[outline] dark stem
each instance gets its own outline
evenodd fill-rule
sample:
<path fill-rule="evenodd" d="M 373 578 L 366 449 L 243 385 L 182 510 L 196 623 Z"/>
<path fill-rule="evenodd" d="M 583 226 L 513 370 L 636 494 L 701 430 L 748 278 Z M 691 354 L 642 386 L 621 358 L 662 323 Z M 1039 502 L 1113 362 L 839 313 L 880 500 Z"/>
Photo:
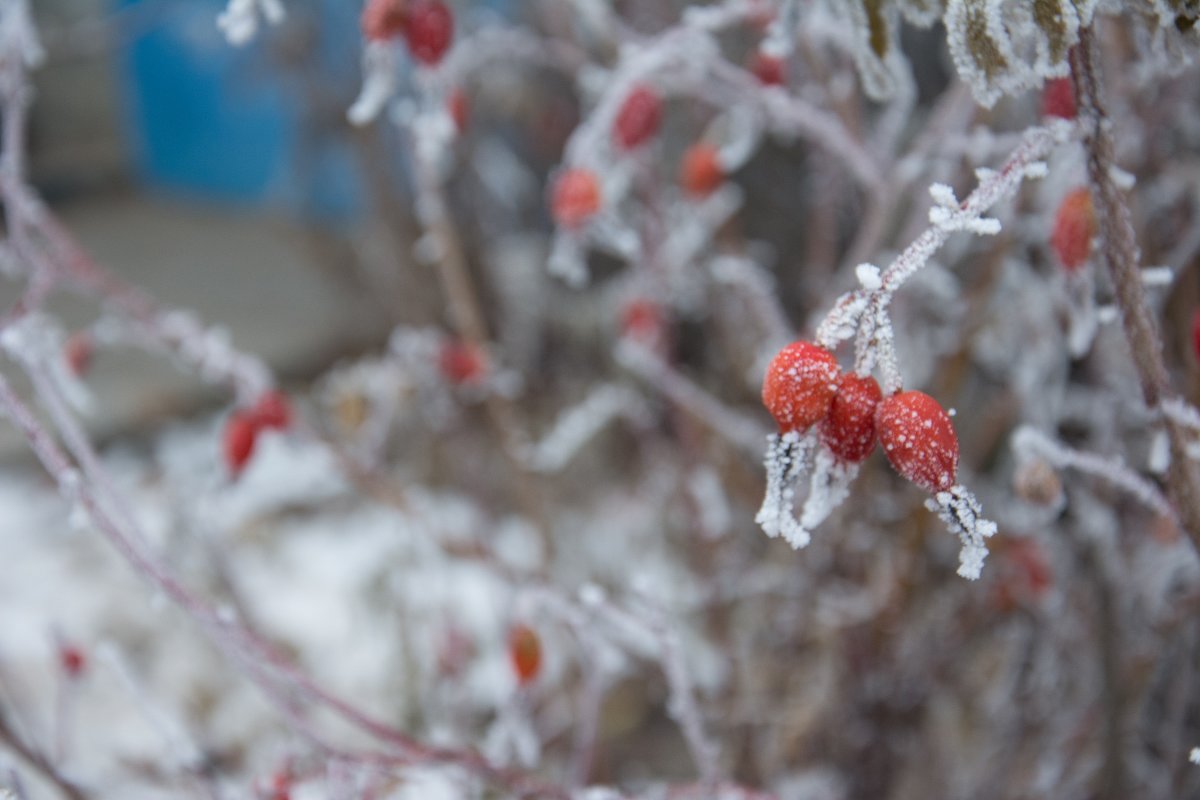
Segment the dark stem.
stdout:
<path fill-rule="evenodd" d="M 1080 39 L 1070 55 L 1074 87 L 1086 154 L 1088 176 L 1101 239 L 1100 258 L 1106 264 L 1114 285 L 1116 301 L 1146 404 L 1154 412 L 1174 394 L 1162 354 L 1162 343 L 1155 321 L 1145 301 L 1139 262 L 1140 258 L 1129 211 L 1111 175 L 1115 162 L 1109 119 L 1104 106 L 1095 34 L 1091 27 L 1080 29 Z M 1186 435 L 1181 425 L 1164 416 L 1163 423 L 1170 442 L 1171 462 L 1167 477 L 1169 491 L 1181 525 L 1198 550 L 1200 546 L 1200 478 L 1195 462 L 1186 454 Z"/>

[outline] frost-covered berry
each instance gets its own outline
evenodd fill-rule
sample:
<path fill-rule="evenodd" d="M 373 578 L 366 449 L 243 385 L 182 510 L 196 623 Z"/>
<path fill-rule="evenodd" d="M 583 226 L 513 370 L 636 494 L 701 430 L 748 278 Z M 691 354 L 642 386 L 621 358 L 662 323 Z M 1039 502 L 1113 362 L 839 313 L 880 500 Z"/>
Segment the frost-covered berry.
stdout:
<path fill-rule="evenodd" d="M 223 434 L 223 453 L 226 466 L 231 476 L 237 477 L 246 466 L 253 452 L 258 432 L 258 421 L 252 412 L 239 409 L 231 414 L 227 420 Z"/>
<path fill-rule="evenodd" d="M 879 440 L 890 463 L 905 478 L 932 493 L 947 490 L 957 482 L 958 441 L 949 416 L 935 399 L 919 391 L 906 391 L 891 396 L 881 401 L 876 409 L 876 424 Z"/>
<path fill-rule="evenodd" d="M 94 341 L 89 331 L 77 331 L 68 338 L 64 346 L 64 357 L 71 373 L 78 378 L 86 374 L 90 366 L 94 353 Z"/>
<path fill-rule="evenodd" d="M 402 33 L 412 57 L 419 62 L 426 65 L 434 65 L 440 62 L 452 43 L 454 31 L 454 18 L 452 12 L 443 0 L 406 0 Z"/>
<path fill-rule="evenodd" d="M 1097 231 L 1097 226 L 1092 199 L 1088 188 L 1080 187 L 1069 192 L 1063 199 L 1057 211 L 1051 236 L 1051 245 L 1061 265 L 1070 272 L 1077 270 L 1087 262 L 1090 253 L 1092 240 Z"/>
<path fill-rule="evenodd" d="M 438 365 L 442 376 L 449 382 L 456 385 L 468 385 L 480 383 L 487 371 L 487 359 L 482 350 L 475 344 L 459 340 L 451 340 L 444 343 L 440 351 Z"/>
<path fill-rule="evenodd" d="M 876 407 L 882 398 L 881 388 L 873 377 L 847 373 L 841 377 L 827 416 L 822 422 L 820 430 L 822 441 L 829 450 L 843 462 L 858 463 L 866 459 L 874 449 L 876 437 L 875 418 Z"/>
<path fill-rule="evenodd" d="M 599 211 L 601 203 L 601 191 L 596 175 L 588 169 L 580 168 L 572 168 L 561 173 L 554 184 L 551 201 L 551 211 L 556 221 L 565 227 L 576 228 L 581 226 Z"/>
<path fill-rule="evenodd" d="M 838 384 L 839 368 L 835 357 L 826 349 L 807 341 L 796 341 L 779 351 L 768 366 L 764 379 L 762 393 L 763 402 L 778 424 L 781 432 L 804 431 L 820 421 L 827 415 Z"/>
<path fill-rule="evenodd" d="M 518 680 L 519 685 L 526 686 L 536 678 L 540 671 L 542 654 L 540 640 L 536 633 L 529 627 L 523 624 L 516 624 L 510 630 L 508 636 L 508 648 L 510 660 Z"/>
<path fill-rule="evenodd" d="M 763 86 L 775 86 L 782 85 L 785 81 L 785 64 L 780 58 L 766 54 L 761 51 L 756 51 L 751 57 L 747 67 Z"/>
<path fill-rule="evenodd" d="M 382 41 L 394 38 L 401 35 L 405 24 L 407 0 L 368 0 L 363 9 L 361 20 L 361 26 L 364 36 L 371 41 Z"/>
<path fill-rule="evenodd" d="M 689 195 L 698 198 L 706 197 L 718 188 L 725 179 L 725 173 L 720 158 L 719 151 L 712 145 L 705 142 L 699 142 L 688 149 L 683 158 L 680 170 L 680 184 Z"/>
<path fill-rule="evenodd" d="M 258 427 L 279 430 L 285 430 L 290 427 L 292 419 L 292 409 L 286 396 L 278 390 L 272 389 L 264 393 L 259 399 L 251 411 L 253 419 Z"/>
<path fill-rule="evenodd" d="M 1042 101 L 1043 116 L 1070 119 L 1076 118 L 1076 109 L 1073 85 L 1070 78 L 1057 78 L 1046 81 L 1043 88 Z"/>
<path fill-rule="evenodd" d="M 658 132 L 662 116 L 662 100 L 656 91 L 646 85 L 638 85 L 633 88 L 625 99 L 614 122 L 613 135 L 616 142 L 623 149 L 630 150 L 642 145 Z"/>

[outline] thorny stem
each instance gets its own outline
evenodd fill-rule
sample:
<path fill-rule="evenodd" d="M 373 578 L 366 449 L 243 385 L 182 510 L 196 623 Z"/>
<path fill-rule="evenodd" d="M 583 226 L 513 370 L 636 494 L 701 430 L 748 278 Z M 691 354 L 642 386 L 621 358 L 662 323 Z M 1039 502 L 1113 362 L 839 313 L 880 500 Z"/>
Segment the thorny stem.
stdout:
<path fill-rule="evenodd" d="M 1097 213 L 1102 244 L 1100 255 L 1107 266 L 1114 285 L 1116 302 L 1147 406 L 1154 411 L 1174 395 L 1162 354 L 1162 343 L 1152 314 L 1145 301 L 1139 263 L 1140 257 L 1129 212 L 1110 173 L 1115 163 L 1110 121 L 1104 106 L 1097 49 L 1091 26 L 1080 29 L 1080 39 L 1070 55 L 1076 100 L 1082 126 L 1089 181 Z M 1162 420 L 1170 443 L 1171 459 L 1167 477 L 1168 486 L 1182 526 L 1196 547 L 1200 550 L 1200 475 L 1195 462 L 1187 455 L 1185 431 L 1174 419 L 1164 415 Z"/>

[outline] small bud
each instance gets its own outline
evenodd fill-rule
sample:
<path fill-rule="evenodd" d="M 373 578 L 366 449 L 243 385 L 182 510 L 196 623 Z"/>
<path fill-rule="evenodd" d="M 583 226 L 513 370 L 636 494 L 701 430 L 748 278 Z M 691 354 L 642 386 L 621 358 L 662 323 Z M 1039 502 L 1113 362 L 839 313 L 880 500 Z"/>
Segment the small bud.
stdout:
<path fill-rule="evenodd" d="M 1018 497 L 1032 504 L 1049 507 L 1058 503 L 1062 495 L 1062 483 L 1056 471 L 1048 462 L 1040 458 L 1035 458 L 1018 465 L 1013 477 L 1014 490 Z"/>

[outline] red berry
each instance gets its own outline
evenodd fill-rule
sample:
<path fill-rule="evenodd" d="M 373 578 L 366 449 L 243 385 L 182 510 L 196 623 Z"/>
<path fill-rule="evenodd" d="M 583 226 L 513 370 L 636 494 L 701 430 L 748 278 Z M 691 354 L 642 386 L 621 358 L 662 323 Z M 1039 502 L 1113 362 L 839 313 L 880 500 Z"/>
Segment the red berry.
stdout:
<path fill-rule="evenodd" d="M 658 94 L 652 89 L 644 85 L 636 85 L 625 99 L 617 115 L 614 125 L 614 137 L 619 145 L 626 150 L 633 149 L 643 144 L 657 133 L 661 123 L 662 111 L 662 101 Z"/>
<path fill-rule="evenodd" d="M 384 41 L 401 35 L 406 19 L 406 0 L 369 0 L 363 10 L 361 17 L 361 26 L 364 36 L 371 41 Z"/>
<path fill-rule="evenodd" d="M 583 168 L 573 168 L 565 171 L 559 175 L 554 185 L 551 202 L 552 213 L 558 224 L 572 228 L 579 227 L 599 211 L 601 203 L 601 192 L 595 173 Z"/>
<path fill-rule="evenodd" d="M 272 389 L 264 393 L 257 402 L 251 412 L 258 427 L 279 430 L 285 430 L 290 427 L 292 419 L 292 408 L 287 398 L 280 390 Z"/>
<path fill-rule="evenodd" d="M 405 18 L 402 32 L 409 50 L 414 59 L 425 65 L 434 65 L 440 62 L 452 43 L 454 31 L 454 19 L 452 11 L 442 0 L 406 0 Z"/>
<path fill-rule="evenodd" d="M 639 298 L 631 301 L 623 308 L 621 319 L 621 329 L 623 334 L 632 338 L 642 340 L 653 340 L 658 338 L 662 331 L 663 323 L 662 313 L 658 305 L 652 301 L 645 299 Z"/>
<path fill-rule="evenodd" d="M 227 420 L 223 435 L 224 456 L 227 469 L 233 477 L 237 477 L 245 467 L 253 452 L 258 431 L 258 420 L 252 412 L 240 409 L 233 412 Z"/>
<path fill-rule="evenodd" d="M 1057 211 L 1051 238 L 1051 245 L 1063 267 L 1072 272 L 1080 268 L 1087 262 L 1091 248 L 1091 242 L 1097 231 L 1096 219 L 1090 193 L 1086 187 L 1072 190 L 1064 197 Z"/>
<path fill-rule="evenodd" d="M 82 377 L 89 369 L 94 352 L 94 342 L 90 333 L 86 331 L 77 331 L 68 338 L 64 347 L 64 356 L 71 373 L 77 377 Z"/>
<path fill-rule="evenodd" d="M 748 67 L 762 85 L 767 86 L 777 86 L 785 83 L 784 62 L 780 59 L 757 50 L 751 57 Z"/>
<path fill-rule="evenodd" d="M 822 422 L 820 431 L 823 444 L 841 460 L 852 463 L 858 463 L 866 459 L 876 446 L 875 410 L 883 395 L 874 377 L 847 373 L 841 377 L 827 416 Z"/>
<path fill-rule="evenodd" d="M 274 774 L 271 783 L 271 787 L 270 800 L 291 800 L 292 777 L 289 772 L 282 771 Z"/>
<path fill-rule="evenodd" d="M 1198 362 L 1200 362 L 1200 308 L 1197 308 L 1193 313 L 1191 320 L 1191 331 L 1193 352 Z"/>
<path fill-rule="evenodd" d="M 1076 118 L 1076 109 L 1073 84 L 1070 78 L 1056 78 L 1045 82 L 1043 89 L 1042 100 L 1043 115 L 1049 117 L 1057 117 L 1070 120 Z"/>
<path fill-rule="evenodd" d="M 458 385 L 475 384 L 482 380 L 487 370 L 487 362 L 486 357 L 479 347 L 469 342 L 456 340 L 451 340 L 444 343 L 439 354 L 439 368 L 443 376 L 450 382 Z"/>
<path fill-rule="evenodd" d="M 61 667 L 68 677 L 73 678 L 78 678 L 87 667 L 87 658 L 83 650 L 76 646 L 72 645 L 61 645 L 59 652 L 59 659 Z"/>
<path fill-rule="evenodd" d="M 685 153 L 681 164 L 680 183 L 686 192 L 696 198 L 706 197 L 722 184 L 725 177 L 718 150 L 710 144 L 702 142 L 694 145 Z"/>
<path fill-rule="evenodd" d="M 470 110 L 466 93 L 461 87 L 457 87 L 451 91 L 447 101 L 447 110 L 459 134 L 465 131 L 468 122 Z"/>
<path fill-rule="evenodd" d="M 531 628 L 522 624 L 517 624 L 510 629 L 508 637 L 509 656 L 520 686 L 526 686 L 537 677 L 541 666 L 541 644 L 538 636 Z"/>
<path fill-rule="evenodd" d="M 824 418 L 829 411 L 838 383 L 839 368 L 835 357 L 827 350 L 807 341 L 796 341 L 779 351 L 768 366 L 763 385 L 762 394 L 763 403 L 777 422 L 782 432 L 806 430 Z"/>
<path fill-rule="evenodd" d="M 958 441 L 949 416 L 935 399 L 919 391 L 905 391 L 880 401 L 876 411 L 876 426 L 880 442 L 892 466 L 905 478 L 932 493 L 949 489 L 957 480 Z"/>

